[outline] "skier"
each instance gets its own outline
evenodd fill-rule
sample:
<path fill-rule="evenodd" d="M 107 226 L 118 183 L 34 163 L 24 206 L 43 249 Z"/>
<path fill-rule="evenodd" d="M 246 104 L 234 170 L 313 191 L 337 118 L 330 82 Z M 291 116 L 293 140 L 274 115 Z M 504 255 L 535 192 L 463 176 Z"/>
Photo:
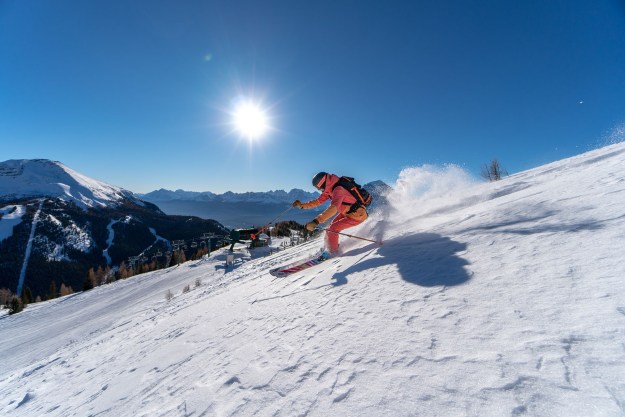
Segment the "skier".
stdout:
<path fill-rule="evenodd" d="M 345 177 L 341 178 L 336 175 L 324 172 L 320 172 L 313 178 L 312 183 L 321 193 L 319 197 L 311 201 L 305 203 L 295 200 L 291 206 L 303 209 L 308 209 L 316 207 L 331 199 L 330 205 L 327 209 L 305 225 L 306 229 L 310 231 L 314 230 L 319 224 L 324 223 L 337 213 L 327 230 L 325 238 L 326 250 L 325 256 L 337 256 L 339 247 L 339 234 L 334 232 L 339 232 L 345 229 L 356 226 L 366 220 L 368 216 L 367 210 L 351 192 L 340 184 Z"/>

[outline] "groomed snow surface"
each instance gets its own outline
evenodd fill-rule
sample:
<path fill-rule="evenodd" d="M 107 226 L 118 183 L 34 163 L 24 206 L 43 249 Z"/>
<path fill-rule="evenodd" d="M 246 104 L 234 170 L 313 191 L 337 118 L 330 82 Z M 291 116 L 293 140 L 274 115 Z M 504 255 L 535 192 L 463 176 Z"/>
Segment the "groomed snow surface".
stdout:
<path fill-rule="evenodd" d="M 625 144 L 617 144 L 512 176 L 496 183 L 476 183 L 457 167 L 423 167 L 404 170 L 396 184 L 391 206 L 349 233 L 386 240 L 382 246 L 341 238 L 344 255 L 284 279 L 272 278 L 268 269 L 291 262 L 319 250 L 321 239 L 266 257 L 254 259 L 240 251 L 234 266 L 226 268 L 224 251 L 207 258 L 32 306 L 17 315 L 0 317 L 0 414 L 4 416 L 592 416 L 625 416 Z M 171 288 L 174 298 L 166 302 L 165 293 Z"/>

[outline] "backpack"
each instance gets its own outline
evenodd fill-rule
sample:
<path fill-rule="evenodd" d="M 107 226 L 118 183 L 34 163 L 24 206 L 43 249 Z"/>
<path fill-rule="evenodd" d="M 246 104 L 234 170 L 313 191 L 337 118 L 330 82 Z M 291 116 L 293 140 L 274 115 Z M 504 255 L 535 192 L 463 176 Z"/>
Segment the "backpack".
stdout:
<path fill-rule="evenodd" d="M 338 186 L 340 186 L 346 189 L 356 199 L 356 203 L 353 204 L 348 213 L 352 212 L 356 210 L 361 206 L 366 207 L 370 205 L 372 200 L 370 193 L 354 181 L 354 178 L 350 177 L 342 176 L 337 183 L 333 186 L 332 190 Z"/>

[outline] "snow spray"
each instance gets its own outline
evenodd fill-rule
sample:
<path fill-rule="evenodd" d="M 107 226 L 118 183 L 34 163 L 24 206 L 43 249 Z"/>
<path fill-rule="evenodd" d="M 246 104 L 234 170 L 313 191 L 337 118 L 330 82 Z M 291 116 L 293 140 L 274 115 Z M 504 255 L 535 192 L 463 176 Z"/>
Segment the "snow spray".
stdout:
<path fill-rule="evenodd" d="M 430 219 L 434 216 L 441 215 L 448 211 L 480 202 L 481 198 L 474 191 L 474 187 L 480 182 L 459 166 L 450 164 L 442 166 L 428 165 L 406 168 L 401 171 L 390 192 L 385 197 L 388 203 L 371 211 L 368 219 L 360 226 L 354 228 L 354 232 L 361 236 L 369 236 L 380 242 L 384 240 L 386 230 L 391 230 L 409 222 L 421 223 L 424 229 L 428 229 L 431 225 Z M 353 241 L 348 241 L 341 243 L 342 249 L 348 250 L 357 244 Z"/>
<path fill-rule="evenodd" d="M 471 189 L 477 184 L 477 180 L 472 177 L 468 172 L 456 165 L 449 164 L 443 166 L 427 165 L 406 168 L 402 170 L 388 198 L 392 208 L 396 214 L 391 216 L 393 222 L 400 223 L 410 218 L 435 215 L 444 213 L 452 207 L 466 206 L 475 203 L 471 197 Z"/>

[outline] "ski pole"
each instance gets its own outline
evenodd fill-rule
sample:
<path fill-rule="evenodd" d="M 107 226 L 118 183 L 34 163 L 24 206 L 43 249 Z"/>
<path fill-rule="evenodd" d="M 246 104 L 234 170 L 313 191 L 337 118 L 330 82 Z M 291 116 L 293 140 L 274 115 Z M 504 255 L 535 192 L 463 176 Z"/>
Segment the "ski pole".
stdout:
<path fill-rule="evenodd" d="M 315 229 L 320 230 L 345 236 L 352 238 L 358 239 L 375 243 L 381 245 L 383 244 L 383 241 L 381 240 L 378 241 L 370 239 L 352 235 L 340 232 L 330 230 L 326 228 L 317 228 Z"/>
<path fill-rule="evenodd" d="M 282 217 L 293 208 L 293 206 L 289 206 L 285 211 L 281 213 L 268 223 L 264 226 L 259 229 L 259 232 L 265 229 L 273 223 L 278 219 Z"/>

